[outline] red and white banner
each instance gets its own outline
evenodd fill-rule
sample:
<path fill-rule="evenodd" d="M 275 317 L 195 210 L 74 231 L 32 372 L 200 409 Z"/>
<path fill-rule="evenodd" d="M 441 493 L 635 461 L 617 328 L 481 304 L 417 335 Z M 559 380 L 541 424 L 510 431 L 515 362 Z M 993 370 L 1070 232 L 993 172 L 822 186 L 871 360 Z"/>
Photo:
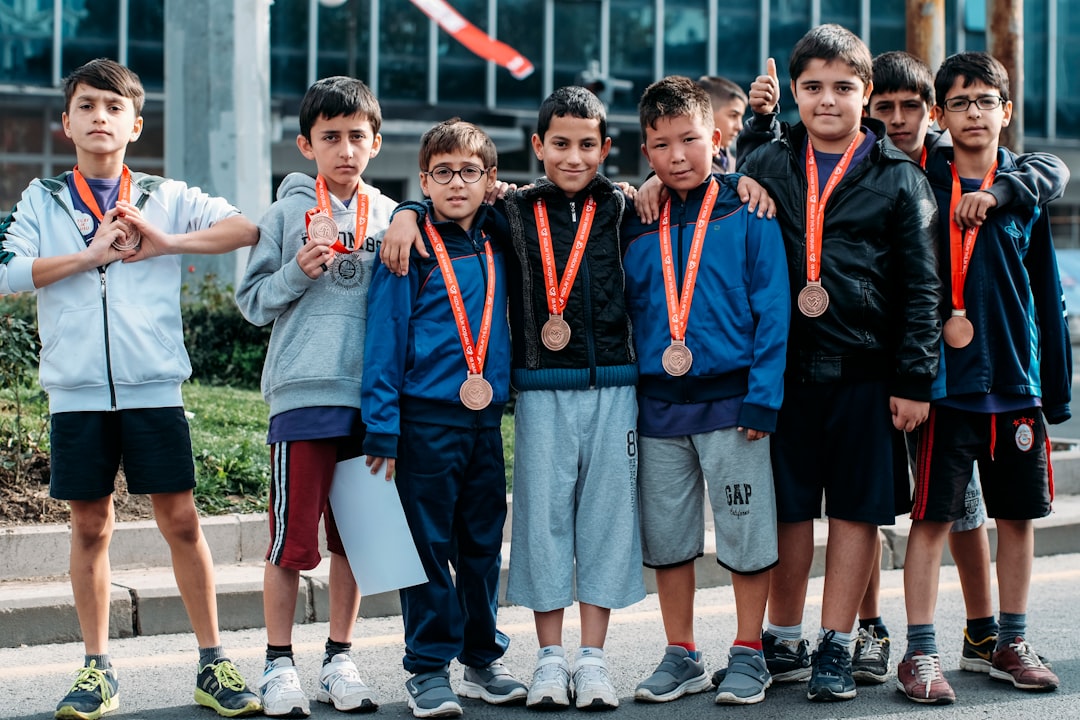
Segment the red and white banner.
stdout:
<path fill-rule="evenodd" d="M 418 8 L 461 44 L 478 56 L 508 69 L 514 78 L 521 80 L 529 76 L 534 70 L 533 64 L 512 47 L 489 36 L 463 17 L 444 0 L 411 0 L 412 4 Z"/>

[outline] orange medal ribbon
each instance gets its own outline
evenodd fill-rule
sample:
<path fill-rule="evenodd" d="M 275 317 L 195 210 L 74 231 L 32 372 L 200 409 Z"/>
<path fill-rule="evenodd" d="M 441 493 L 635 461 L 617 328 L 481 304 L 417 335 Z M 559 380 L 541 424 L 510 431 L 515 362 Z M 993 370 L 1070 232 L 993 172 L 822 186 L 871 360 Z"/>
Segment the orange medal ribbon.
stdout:
<path fill-rule="evenodd" d="M 76 164 L 73 170 L 73 174 L 76 188 L 81 199 L 99 222 L 103 221 L 104 214 L 99 205 L 85 178 Z M 122 168 L 117 201 L 122 202 L 130 202 L 131 192 L 131 174 L 125 163 Z"/>
<path fill-rule="evenodd" d="M 808 187 L 806 211 L 806 232 L 807 278 L 809 282 L 818 282 L 820 277 L 820 260 L 824 220 L 824 210 L 831 193 L 845 174 L 856 149 L 865 135 L 860 131 L 851 142 L 839 160 L 819 198 L 818 192 L 819 184 L 815 153 L 811 141 L 807 140 L 806 168 Z"/>
<path fill-rule="evenodd" d="M 963 291 L 979 228 L 975 226 L 963 230 L 955 221 L 955 213 L 962 195 L 960 179 L 955 164 L 951 164 L 952 188 L 950 202 L 950 248 L 951 270 L 951 296 L 954 313 L 965 310 Z M 980 191 L 986 190 L 992 185 L 998 165 L 995 161 L 981 182 Z"/>
<path fill-rule="evenodd" d="M 678 293 L 671 242 L 670 198 L 664 205 L 661 216 L 659 230 L 659 240 L 667 304 L 670 335 L 673 341 L 684 341 L 688 320 L 699 268 L 704 238 L 719 189 L 718 183 L 714 178 L 710 183 L 697 217 L 683 282 L 681 298 Z"/>
<path fill-rule="evenodd" d="M 331 244 L 331 248 L 341 253 L 351 253 L 361 246 L 366 234 L 369 211 L 369 197 L 364 193 L 360 191 L 360 185 L 358 185 L 356 197 L 356 213 L 354 238 L 356 246 L 351 251 L 338 238 Z M 332 220 L 333 214 L 329 191 L 326 183 L 321 174 L 316 177 L 315 186 L 317 201 L 317 207 L 307 212 L 306 219 L 306 225 L 310 228 L 313 216 L 323 214 Z"/>
<path fill-rule="evenodd" d="M 574 245 L 568 258 L 562 279 L 558 281 L 550 229 L 545 202 L 541 199 L 534 203 L 534 214 L 539 238 L 547 299 L 550 314 L 561 316 L 577 274 L 585 251 L 595 214 L 596 201 L 590 196 L 585 203 L 574 240 Z"/>
<path fill-rule="evenodd" d="M 425 219 L 425 232 L 431 242 L 444 278 L 445 285 L 457 326 L 470 376 L 482 374 L 491 330 L 496 282 L 494 258 L 490 241 L 485 239 L 485 249 L 487 272 L 486 295 L 480 331 L 474 343 L 471 329 L 450 257 L 439 233 L 428 215 Z"/>

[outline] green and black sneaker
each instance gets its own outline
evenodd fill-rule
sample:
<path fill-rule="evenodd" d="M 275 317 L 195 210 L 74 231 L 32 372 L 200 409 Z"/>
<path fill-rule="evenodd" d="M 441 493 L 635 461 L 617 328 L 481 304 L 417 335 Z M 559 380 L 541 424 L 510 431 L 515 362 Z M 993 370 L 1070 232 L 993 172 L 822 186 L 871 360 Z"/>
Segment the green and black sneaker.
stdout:
<path fill-rule="evenodd" d="M 239 671 L 228 658 L 220 658 L 213 663 L 201 668 L 198 674 L 194 697 L 197 704 L 214 709 L 221 717 L 236 717 L 258 713 L 263 709 L 257 695 L 249 689 Z"/>
<path fill-rule="evenodd" d="M 90 665 L 79 670 L 75 681 L 68 693 L 58 704 L 55 713 L 56 720 L 96 720 L 106 713 L 118 709 L 118 682 L 115 670 L 111 668 L 103 670 L 97 668 L 96 661 L 91 660 Z"/>

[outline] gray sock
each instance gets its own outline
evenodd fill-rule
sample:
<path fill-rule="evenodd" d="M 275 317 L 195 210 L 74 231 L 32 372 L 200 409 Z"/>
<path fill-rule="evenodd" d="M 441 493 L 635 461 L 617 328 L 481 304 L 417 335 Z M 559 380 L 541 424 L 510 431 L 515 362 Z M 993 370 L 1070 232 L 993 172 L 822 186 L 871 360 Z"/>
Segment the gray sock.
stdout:
<path fill-rule="evenodd" d="M 221 645 L 208 648 L 199 648 L 199 665 L 200 669 L 212 664 L 225 656 Z"/>
<path fill-rule="evenodd" d="M 84 667 L 89 667 L 93 661 L 97 669 L 103 671 L 111 668 L 111 663 L 110 656 L 106 653 L 104 654 L 96 655 L 86 654 L 84 657 Z"/>
<path fill-rule="evenodd" d="M 920 651 L 927 655 L 933 655 L 939 653 L 936 643 L 936 633 L 934 623 L 929 624 L 915 625 L 908 625 L 907 632 L 907 649 L 903 659 L 908 661 L 915 652 Z"/>

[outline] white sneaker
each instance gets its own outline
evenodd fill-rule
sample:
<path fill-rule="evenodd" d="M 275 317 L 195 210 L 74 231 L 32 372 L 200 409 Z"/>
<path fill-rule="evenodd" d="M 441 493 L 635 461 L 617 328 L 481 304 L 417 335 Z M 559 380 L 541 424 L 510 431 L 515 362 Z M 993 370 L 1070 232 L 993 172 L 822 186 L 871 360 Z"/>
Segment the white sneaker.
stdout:
<path fill-rule="evenodd" d="M 570 670 L 563 649 L 559 647 L 546 652 L 543 648 L 538 653 L 538 660 L 527 696 L 526 703 L 527 707 L 550 709 L 568 708 L 570 704 L 569 693 Z"/>
<path fill-rule="evenodd" d="M 262 700 L 264 715 L 271 717 L 306 717 L 310 715 L 309 702 L 302 689 L 296 669 L 291 658 L 281 657 L 266 665 L 266 669 L 258 684 L 258 690 Z"/>
<path fill-rule="evenodd" d="M 613 709 L 618 707 L 619 701 L 601 650 L 591 648 L 580 651 L 574 667 L 573 676 L 574 693 L 577 709 Z"/>
<path fill-rule="evenodd" d="M 316 699 L 320 702 L 332 704 L 338 711 L 347 712 L 359 711 L 364 712 L 375 711 L 378 707 L 374 691 L 364 683 L 355 664 L 349 655 L 343 653 L 334 656 L 329 663 L 323 665 L 320 675 L 320 685 Z"/>

